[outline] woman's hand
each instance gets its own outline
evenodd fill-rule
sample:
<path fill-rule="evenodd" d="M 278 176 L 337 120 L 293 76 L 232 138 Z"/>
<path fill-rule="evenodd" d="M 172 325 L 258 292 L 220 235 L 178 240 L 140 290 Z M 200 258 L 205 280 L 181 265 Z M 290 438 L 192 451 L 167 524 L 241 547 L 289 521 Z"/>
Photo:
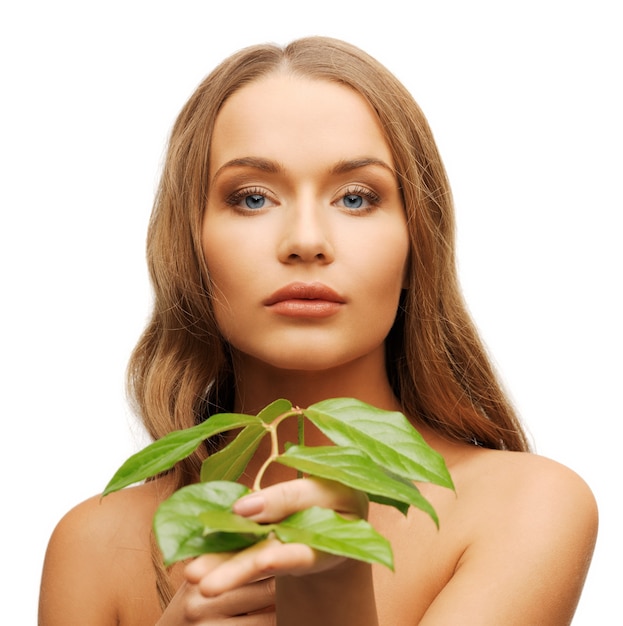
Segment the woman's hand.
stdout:
<path fill-rule="evenodd" d="M 276 623 L 275 612 L 275 580 L 271 576 L 230 590 L 212 597 L 206 597 L 200 590 L 198 585 L 186 580 L 181 586 L 158 622 L 156 626 L 215 626 L 221 624 L 228 626 L 246 625 L 261 626 L 272 626 Z M 202 571 L 214 571 L 232 557 L 231 553 L 202 555 Z"/>
<path fill-rule="evenodd" d="M 347 559 L 319 552 L 303 544 L 284 544 L 275 539 L 267 539 L 229 557 L 217 567 L 213 566 L 212 554 L 196 558 L 185 570 L 187 581 L 196 585 L 204 596 L 212 597 L 270 576 L 314 574 L 328 569 L 337 567 Z M 276 523 L 296 512 L 315 506 L 332 509 L 347 518 L 367 518 L 368 501 L 365 495 L 335 482 L 313 478 L 283 482 L 241 498 L 233 507 L 234 512 L 259 523 Z"/>
<path fill-rule="evenodd" d="M 261 626 L 275 623 L 276 617 L 275 601 L 276 579 L 305 580 L 311 592 L 310 602 L 320 611 L 316 615 L 324 615 L 322 605 L 326 603 L 328 611 L 335 612 L 334 594 L 341 591 L 342 582 L 347 587 L 352 586 L 355 593 L 371 596 L 371 579 L 368 565 L 320 552 L 302 544 L 284 544 L 275 539 L 267 539 L 237 553 L 203 555 L 193 560 L 185 569 L 185 582 L 164 614 L 159 626 L 170 624 L 247 624 Z M 315 506 L 330 508 L 348 518 L 365 518 L 369 509 L 366 495 L 330 481 L 311 478 L 280 483 L 244 497 L 234 505 L 234 512 L 260 523 L 275 523 L 296 512 Z M 298 602 L 297 606 L 285 607 L 286 614 L 296 614 L 295 623 L 303 624 L 306 611 Z M 353 574 L 353 570 L 363 570 L 370 589 L 361 588 L 362 577 Z M 287 596 L 282 596 L 279 604 L 289 604 Z M 325 578 L 332 593 L 325 593 Z"/>

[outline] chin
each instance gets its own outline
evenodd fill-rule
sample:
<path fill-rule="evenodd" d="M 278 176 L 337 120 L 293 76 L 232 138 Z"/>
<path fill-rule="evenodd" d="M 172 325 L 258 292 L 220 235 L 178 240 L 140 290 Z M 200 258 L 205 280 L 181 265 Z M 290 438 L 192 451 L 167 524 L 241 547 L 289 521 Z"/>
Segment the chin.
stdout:
<path fill-rule="evenodd" d="M 289 372 L 296 373 L 316 373 L 329 372 L 345 366 L 349 363 L 349 359 L 327 359 L 326 355 L 319 356 L 318 358 L 305 354 L 299 358 L 293 357 L 290 354 L 287 358 L 275 359 L 265 363 L 273 369 L 280 370 L 285 373 Z"/>
<path fill-rule="evenodd" d="M 373 371 L 377 371 L 377 365 L 384 368 L 385 358 L 384 344 L 374 346 L 368 351 L 337 351 L 326 346 L 317 344 L 313 346 L 297 346 L 297 350 L 289 350 L 277 354 L 257 356 L 254 359 L 256 363 L 278 371 L 285 375 L 289 373 L 296 374 L 320 375 L 324 373 L 329 374 L 334 377 L 340 372 L 350 371 L 351 369 L 358 370 L 362 373 L 372 366 Z"/>

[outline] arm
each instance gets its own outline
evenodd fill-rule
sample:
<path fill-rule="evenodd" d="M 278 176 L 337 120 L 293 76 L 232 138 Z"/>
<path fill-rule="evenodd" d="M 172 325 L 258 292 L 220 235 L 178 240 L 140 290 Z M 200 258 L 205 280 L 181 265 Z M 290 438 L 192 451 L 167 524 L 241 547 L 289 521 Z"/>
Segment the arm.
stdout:
<path fill-rule="evenodd" d="M 470 533 L 472 540 L 462 556 L 451 579 L 431 605 L 420 622 L 420 626 L 439 626 L 456 623 L 465 626 L 522 626 L 526 624 L 561 626 L 571 623 L 593 552 L 597 530 L 597 508 L 592 494 L 584 482 L 570 470 L 549 460 L 531 455 L 522 456 L 523 462 L 512 461 L 485 481 L 476 481 L 473 488 L 482 491 L 469 506 L 481 512 L 474 520 Z"/>

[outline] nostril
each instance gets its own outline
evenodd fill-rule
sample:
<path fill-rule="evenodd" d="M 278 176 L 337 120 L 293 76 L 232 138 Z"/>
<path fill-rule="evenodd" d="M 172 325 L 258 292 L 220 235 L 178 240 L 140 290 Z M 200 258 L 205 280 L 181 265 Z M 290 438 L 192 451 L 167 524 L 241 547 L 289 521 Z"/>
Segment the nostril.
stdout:
<path fill-rule="evenodd" d="M 287 257 L 287 262 L 292 263 L 304 262 L 308 262 L 312 260 L 315 262 L 325 263 L 329 262 L 329 257 L 324 253 L 317 253 L 314 255 L 308 257 L 307 255 L 296 253 L 290 253 Z"/>
<path fill-rule="evenodd" d="M 332 261 L 334 254 L 333 248 L 329 238 L 324 232 L 316 228 L 288 228 L 279 242 L 278 247 L 278 254 L 282 262 L 293 263 L 328 263 Z"/>

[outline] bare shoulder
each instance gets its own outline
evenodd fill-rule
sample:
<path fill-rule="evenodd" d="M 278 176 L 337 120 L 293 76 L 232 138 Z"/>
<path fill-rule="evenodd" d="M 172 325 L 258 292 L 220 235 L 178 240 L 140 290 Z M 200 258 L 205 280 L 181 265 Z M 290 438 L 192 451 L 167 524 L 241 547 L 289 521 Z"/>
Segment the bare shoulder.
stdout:
<path fill-rule="evenodd" d="M 585 481 L 570 468 L 546 457 L 528 453 L 477 449 L 466 453 L 456 464 L 454 473 L 457 489 L 457 507 L 464 519 L 471 521 L 471 543 L 481 549 L 497 541 L 501 543 L 512 539 L 513 549 L 520 545 L 526 553 L 545 554 L 555 549 L 592 554 L 598 526 L 598 511 L 594 495 Z"/>
<path fill-rule="evenodd" d="M 539 485 L 546 489 L 550 486 L 566 486 L 565 492 L 592 499 L 592 492 L 586 483 L 578 474 L 568 467 L 551 459 L 533 453 L 483 449 L 477 447 L 473 447 L 461 456 L 456 455 L 456 469 L 461 475 L 465 474 L 471 483 L 476 476 L 481 480 L 488 482 L 493 486 L 501 486 L 509 481 L 516 486 L 525 486 L 530 492 L 539 494 Z"/>
<path fill-rule="evenodd" d="M 569 624 L 581 593 L 595 545 L 598 523 L 597 506 L 592 491 L 583 479 L 569 468 L 548 458 L 528 453 L 475 449 L 456 449 L 452 464 L 457 491 L 455 504 L 448 509 L 449 517 L 460 525 L 464 546 L 451 580 L 430 608 L 423 624 L 436 624 L 438 619 L 451 620 L 459 617 L 454 607 L 471 605 L 475 624 Z M 465 616 L 469 611 L 463 615 L 461 623 L 472 624 Z"/>
<path fill-rule="evenodd" d="M 79 504 L 68 512 L 60 521 L 55 529 L 51 539 L 51 545 L 69 543 L 95 555 L 99 553 L 103 555 L 110 554 L 110 548 L 120 549 L 124 546 L 134 550 L 147 547 L 150 535 L 144 531 L 149 529 L 152 517 L 160 501 L 158 486 L 154 482 L 130 488 L 104 497 L 97 495 Z"/>
<path fill-rule="evenodd" d="M 489 450 L 478 450 L 466 458 L 464 463 L 458 463 L 456 471 L 459 495 L 462 490 L 475 505 L 487 505 L 487 510 L 497 508 L 505 515 L 505 506 L 517 513 L 522 510 L 529 514 L 525 520 L 524 515 L 513 516 L 512 521 L 519 524 L 540 521 L 541 525 L 548 519 L 553 525 L 558 518 L 567 527 L 586 525 L 586 531 L 597 526 L 597 507 L 593 493 L 582 477 L 568 467 L 548 458 L 530 453 Z M 574 520 L 568 518 L 572 513 Z"/>
<path fill-rule="evenodd" d="M 146 612 L 154 605 L 153 570 L 151 566 L 151 521 L 161 498 L 161 485 L 155 481 L 118 492 L 105 497 L 95 496 L 77 505 L 60 520 L 51 537 L 45 558 L 40 597 L 40 623 L 49 626 L 60 624 L 68 625 L 89 623 L 95 626 L 121 623 L 121 614 L 136 609 L 128 602 L 127 591 L 131 586 L 136 596 L 131 602 Z M 146 581 L 142 585 L 136 581 Z"/>

